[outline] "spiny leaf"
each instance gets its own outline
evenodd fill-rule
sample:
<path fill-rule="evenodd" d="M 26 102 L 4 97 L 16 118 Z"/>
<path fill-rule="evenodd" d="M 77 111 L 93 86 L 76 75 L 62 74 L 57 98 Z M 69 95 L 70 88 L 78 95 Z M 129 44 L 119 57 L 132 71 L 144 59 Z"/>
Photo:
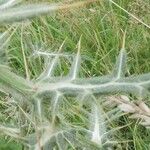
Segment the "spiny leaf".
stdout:
<path fill-rule="evenodd" d="M 126 52 L 123 48 L 120 52 L 120 53 L 116 62 L 116 64 L 113 71 L 113 75 L 115 78 L 115 80 L 121 79 L 120 78 L 125 76 L 126 66 L 126 55 L 127 57 Z"/>
<path fill-rule="evenodd" d="M 5 1 L 1 0 L 4 2 L 1 3 L 0 1 L 0 10 L 1 10 L 8 9 L 6 8 L 12 7 L 18 3 L 20 1 L 18 0 L 3 0 Z"/>
<path fill-rule="evenodd" d="M 0 36 L 0 64 L 2 64 L 6 63 L 6 59 L 7 61 L 5 51 L 4 49 L 4 46 L 7 46 L 4 44 L 6 40 L 8 35 L 7 32 L 3 32 L 5 33 L 1 33 Z"/>
<path fill-rule="evenodd" d="M 120 78 L 125 76 L 126 70 L 127 55 L 125 50 L 125 46 L 126 32 L 124 32 L 122 31 L 123 36 L 122 41 L 122 47 L 120 51 L 120 53 L 116 62 L 116 64 L 113 71 L 113 75 L 115 78 L 115 80 L 121 79 Z"/>
<path fill-rule="evenodd" d="M 60 134 L 59 134 L 55 137 L 56 139 L 56 143 L 58 146 L 59 150 L 66 150 L 68 146 L 67 143 L 67 142 L 64 137 Z"/>
<path fill-rule="evenodd" d="M 34 17 L 45 14 L 53 14 L 51 13 L 57 10 L 66 9 L 68 9 L 74 7 L 82 6 L 83 5 L 96 1 L 96 0 L 93 1 L 89 0 L 84 2 L 73 3 L 69 5 L 65 5 L 53 4 L 52 5 L 46 4 L 33 4 L 18 6 L 12 8 L 6 9 L 4 9 L 0 10 L 1 17 L 0 18 L 0 24 L 3 24 L 13 22 L 21 21 L 32 18 L 33 17 Z"/>
<path fill-rule="evenodd" d="M 12 22 L 25 20 L 31 18 L 35 16 L 40 16 L 38 15 L 49 13 L 47 12 L 52 12 L 58 9 L 58 6 L 54 5 L 40 4 L 29 4 L 31 5 L 27 5 L 11 8 L 4 10 L 0 10 L 1 17 L 0 18 L 0 24 L 2 24 Z"/>
<path fill-rule="evenodd" d="M 58 109 L 60 104 L 60 102 L 62 98 L 62 96 L 60 92 L 59 91 L 55 91 L 57 92 L 55 93 L 53 98 L 52 99 L 52 105 L 51 103 L 52 111 L 52 121 L 54 124 L 55 118 L 56 117 L 58 113 Z"/>
<path fill-rule="evenodd" d="M 71 69 L 69 75 L 70 80 L 73 80 L 77 78 L 79 70 L 81 59 L 80 55 L 81 45 L 81 36 L 80 39 L 78 43 L 78 51 L 76 55 L 72 64 Z"/>
<path fill-rule="evenodd" d="M 47 126 L 41 133 L 38 141 L 34 141 L 34 139 L 35 139 L 37 135 L 35 135 L 35 134 L 28 138 L 27 141 L 29 141 L 29 145 L 30 149 L 39 150 L 41 148 L 46 149 L 44 150 L 49 150 L 57 147 L 61 150 L 61 149 L 64 150 L 64 148 L 68 147 L 70 144 L 74 145 L 74 135 L 71 129 L 54 131 L 55 130 L 53 130 Z M 34 143 L 31 143 L 32 142 Z"/>
<path fill-rule="evenodd" d="M 41 124 L 41 123 L 43 120 L 44 119 L 43 112 L 42 108 L 43 108 L 42 104 L 42 100 L 37 97 L 35 97 L 34 100 L 34 105 L 35 115 L 37 116 L 35 116 L 37 120 L 37 123 L 40 124 Z"/>
<path fill-rule="evenodd" d="M 8 33 L 12 30 L 11 29 L 10 27 L 8 30 L 2 33 L 0 33 L 0 64 L 6 64 L 7 62 L 7 55 L 6 48 L 10 45 L 8 44 L 13 34 L 15 33 L 16 29 L 11 32 L 11 34 Z"/>
<path fill-rule="evenodd" d="M 150 88 L 150 73 L 144 73 L 146 74 L 141 74 L 136 77 L 132 76 L 134 77 L 129 77 L 127 81 L 126 79 L 127 83 L 129 79 L 130 83 L 132 80 L 132 82 L 136 82 L 139 86 L 143 86 L 144 88 Z M 149 90 L 150 90 L 150 89 L 149 89 Z"/>
<path fill-rule="evenodd" d="M 48 61 L 45 62 L 46 68 L 43 73 L 39 76 L 38 80 L 42 80 L 43 79 L 52 77 L 54 75 L 54 71 L 59 60 L 60 55 L 59 55 L 65 42 L 65 40 L 64 40 L 58 51 L 57 55 L 56 56 L 55 55 L 53 59 L 52 56 L 46 55 L 48 58 L 44 58 Z M 51 58 L 49 58 L 50 56 Z"/>
<path fill-rule="evenodd" d="M 107 132 L 105 123 L 104 114 L 104 113 L 101 107 L 98 107 L 96 103 L 94 102 L 96 101 L 93 101 L 92 108 L 91 123 L 90 121 L 91 125 L 91 135 L 92 133 L 91 137 L 91 141 L 101 146 L 102 146 L 104 140 L 104 136 L 106 133 Z M 95 99 L 94 95 L 92 98 Z"/>
<path fill-rule="evenodd" d="M 24 93 L 28 93 L 28 95 L 30 91 L 31 93 L 33 89 L 32 88 L 32 84 L 26 80 L 22 78 L 19 76 L 18 76 L 10 71 L 8 68 L 3 65 L 0 65 L 0 84 L 4 84 L 11 87 L 11 88 L 15 89 L 19 92 Z"/>

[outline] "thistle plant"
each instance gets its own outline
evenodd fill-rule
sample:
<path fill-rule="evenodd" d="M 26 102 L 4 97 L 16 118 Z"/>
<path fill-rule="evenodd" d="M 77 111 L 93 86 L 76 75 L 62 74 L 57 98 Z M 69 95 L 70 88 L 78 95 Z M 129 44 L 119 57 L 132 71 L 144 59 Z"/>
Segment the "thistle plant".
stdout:
<path fill-rule="evenodd" d="M 1 123 L 0 128 L 1 134 L 8 136 L 23 144 L 23 149 L 43 150 L 52 150 L 57 149 L 61 150 L 82 149 L 86 150 L 97 149 L 112 149 L 113 147 L 111 140 L 113 136 L 109 130 L 107 125 L 108 123 L 107 114 L 111 119 L 112 115 L 115 119 L 113 112 L 107 112 L 103 109 L 103 105 L 98 101 L 97 97 L 105 95 L 124 94 L 131 94 L 136 97 L 142 99 L 150 96 L 150 73 L 140 75 L 126 76 L 126 68 L 127 54 L 125 48 L 125 36 L 124 36 L 121 50 L 113 70 L 111 74 L 103 76 L 84 78 L 80 77 L 79 72 L 81 64 L 81 48 L 82 36 L 79 40 L 77 47 L 77 54 L 67 54 L 61 51 L 64 44 L 62 44 L 57 52 L 50 53 L 41 51 L 35 51 L 33 57 L 42 57 L 44 60 L 44 68 L 42 73 L 35 79 L 28 80 L 15 74 L 6 64 L 6 57 L 4 51 L 6 47 L 7 43 L 2 44 L 0 48 L 0 54 L 1 58 L 0 63 L 0 95 L 5 104 L 4 113 L 9 114 L 9 119 Z M 21 21 L 28 18 L 53 11 L 64 7 L 65 6 L 55 5 L 50 6 L 46 4 L 42 5 L 14 6 L 16 1 L 10 0 L 6 2 L 2 1 L 0 8 L 1 17 L 0 18 L 0 23 L 5 23 L 17 21 Z M 55 76 L 56 70 L 61 64 L 61 58 L 63 58 L 71 64 L 69 71 L 67 76 Z M 0 35 L 0 43 L 7 40 L 7 32 Z M 71 121 L 72 117 L 76 118 L 80 122 L 79 126 L 77 123 Z M 85 118 L 86 126 L 82 125 L 83 116 Z M 125 104 L 119 104 L 119 107 L 123 108 Z M 118 109 L 113 110 L 119 112 Z"/>

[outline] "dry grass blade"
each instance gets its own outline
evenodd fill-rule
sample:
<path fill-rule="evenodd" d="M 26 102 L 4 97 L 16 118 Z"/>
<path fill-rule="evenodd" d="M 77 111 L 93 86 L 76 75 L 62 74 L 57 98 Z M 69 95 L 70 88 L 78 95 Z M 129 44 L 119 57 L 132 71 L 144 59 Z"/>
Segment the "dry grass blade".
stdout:
<path fill-rule="evenodd" d="M 133 18 L 137 21 L 139 22 L 149 29 L 150 29 L 150 25 L 149 25 L 141 20 L 141 19 L 138 18 L 134 15 L 129 12 L 125 9 L 123 8 L 115 2 L 113 0 L 109 0 L 110 2 L 123 11 Z"/>
<path fill-rule="evenodd" d="M 135 102 L 131 102 L 127 96 L 111 96 L 107 97 L 107 98 L 110 104 L 113 103 L 113 104 L 115 103 L 120 109 L 121 110 L 126 113 L 130 113 L 131 114 L 130 118 L 138 119 L 142 119 L 141 120 L 140 124 L 146 126 L 148 129 L 150 126 L 150 108 L 142 101 Z"/>

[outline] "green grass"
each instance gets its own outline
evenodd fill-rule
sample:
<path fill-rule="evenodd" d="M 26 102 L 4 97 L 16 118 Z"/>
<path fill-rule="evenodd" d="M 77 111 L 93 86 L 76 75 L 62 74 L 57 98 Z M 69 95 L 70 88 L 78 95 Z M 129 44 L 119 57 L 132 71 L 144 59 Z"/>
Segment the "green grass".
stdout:
<path fill-rule="evenodd" d="M 139 73 L 148 72 L 150 64 L 149 49 L 150 48 L 149 41 L 149 29 L 140 24 L 136 24 L 132 23 L 129 16 L 115 7 L 109 6 L 108 2 L 102 2 L 91 5 L 90 7 L 78 9 L 71 11 L 63 12 L 55 14 L 51 17 L 47 17 L 39 19 L 35 19 L 32 23 L 25 25 L 24 24 L 21 30 L 21 24 L 18 28 L 13 37 L 11 41 L 10 48 L 11 59 L 18 64 L 20 69 L 22 68 L 22 74 L 25 69 L 23 61 L 21 43 L 21 33 L 22 35 L 22 45 L 25 49 L 26 57 L 30 56 L 33 50 L 33 47 L 26 49 L 25 43 L 30 43 L 42 47 L 46 46 L 47 49 L 54 51 L 58 49 L 62 42 L 66 39 L 66 41 L 63 49 L 66 52 L 76 52 L 76 46 L 80 36 L 82 35 L 82 48 L 81 53 L 89 57 L 94 61 L 94 67 L 92 67 L 93 63 L 91 64 L 89 61 L 87 68 L 90 74 L 99 74 L 108 73 L 111 68 L 118 53 L 120 49 L 122 38 L 121 30 L 127 30 L 126 41 L 126 48 L 130 56 L 130 60 L 129 64 L 130 72 L 135 73 Z M 32 64 L 32 61 L 27 63 L 29 63 L 29 67 L 32 67 L 31 71 L 39 71 L 39 68 L 35 69 L 38 65 Z M 125 1 L 118 2 L 123 7 L 128 10 L 128 5 L 129 1 Z M 95 12 L 90 11 L 91 8 Z"/>
<path fill-rule="evenodd" d="M 21 150 L 21 145 L 20 145 L 17 143 L 10 141 L 12 142 L 9 141 L 8 143 L 8 141 L 1 138 L 0 141 L 0 149 L 3 150 Z"/>
<path fill-rule="evenodd" d="M 13 34 L 7 51 L 7 55 L 9 60 L 9 65 L 13 68 L 12 70 L 21 76 L 33 79 L 39 75 L 43 67 L 43 61 L 40 59 L 32 57 L 33 52 L 36 47 L 45 49 L 50 52 L 58 50 L 61 44 L 65 41 L 63 52 L 73 53 L 77 52 L 76 46 L 79 40 L 80 36 L 82 36 L 81 47 L 81 54 L 87 58 L 82 64 L 82 69 L 81 76 L 95 76 L 107 74 L 112 70 L 117 55 L 118 55 L 122 42 L 122 31 L 120 30 L 126 31 L 126 49 L 129 55 L 128 70 L 128 74 L 137 74 L 150 72 L 150 30 L 141 24 L 136 22 L 124 12 L 114 6 L 109 4 L 108 1 L 101 1 L 88 6 L 89 7 L 55 13 L 51 16 L 37 18 L 30 22 L 13 26 L 14 34 Z M 115 135 L 120 144 L 122 150 L 148 150 L 150 145 L 150 131 L 139 125 L 137 121 L 130 119 L 126 116 L 122 116 L 117 122 L 113 122 L 111 126 L 115 128 L 125 126 L 121 129 L 119 129 Z M 129 0 L 117 0 L 116 2 L 121 6 L 127 10 L 135 10 L 137 7 L 131 9 L 132 2 Z M 144 17 L 148 10 L 140 11 L 139 9 L 140 16 L 148 25 L 150 23 L 147 17 Z M 64 75 L 68 71 L 67 67 L 63 67 L 61 71 Z M 148 0 L 140 4 L 142 5 L 150 5 Z M 74 118 L 73 122 L 78 122 L 79 118 Z M 13 147 L 11 143 L 10 145 L 11 149 L 16 149 L 18 148 Z M 2 146 L 2 150 L 10 148 Z M 3 140 L 2 143 L 6 143 Z M 133 1 L 136 3 L 136 0 Z"/>

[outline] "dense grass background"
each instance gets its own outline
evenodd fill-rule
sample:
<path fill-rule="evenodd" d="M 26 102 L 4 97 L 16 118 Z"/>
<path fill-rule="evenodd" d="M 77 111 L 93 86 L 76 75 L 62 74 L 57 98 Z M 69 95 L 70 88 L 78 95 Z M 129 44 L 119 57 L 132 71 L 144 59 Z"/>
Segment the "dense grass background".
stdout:
<path fill-rule="evenodd" d="M 51 16 L 36 18 L 21 24 L 16 24 L 11 27 L 12 34 L 10 43 L 7 50 L 7 56 L 9 61 L 9 65 L 13 68 L 13 71 L 22 76 L 32 79 L 39 75 L 43 68 L 41 59 L 34 59 L 32 55 L 35 49 L 42 49 L 48 51 L 48 52 L 57 51 L 64 40 L 65 42 L 63 49 L 64 52 L 72 53 L 76 53 L 76 46 L 82 34 L 81 51 L 82 56 L 87 58 L 82 64 L 82 76 L 94 76 L 103 75 L 109 73 L 113 67 L 117 55 L 118 55 L 122 42 L 122 31 L 120 30 L 126 31 L 126 48 L 129 55 L 128 64 L 128 74 L 137 74 L 150 72 L 150 30 L 138 22 L 121 10 L 117 8 L 106 0 L 102 0 L 83 8 L 63 11 L 55 13 Z M 148 150 L 150 145 L 150 131 L 139 125 L 138 126 L 138 121 L 135 121 L 124 116 L 119 121 L 112 124 L 113 127 L 119 127 L 126 126 L 117 131 L 116 137 L 120 144 L 122 150 Z M 146 23 L 150 25 L 150 0 L 116 0 L 115 2 L 141 19 Z M 13 149 L 17 150 L 16 146 L 20 149 L 20 147 L 13 143 L 6 140 L 8 143 L 6 147 L 3 140 L 0 144 L 0 150 L 9 149 Z M 67 68 L 65 67 L 60 71 L 65 75 L 67 71 Z M 2 32 L 5 28 L 10 28 L 9 24 L 8 26 L 1 28 Z M 50 2 L 55 2 L 51 0 Z"/>

